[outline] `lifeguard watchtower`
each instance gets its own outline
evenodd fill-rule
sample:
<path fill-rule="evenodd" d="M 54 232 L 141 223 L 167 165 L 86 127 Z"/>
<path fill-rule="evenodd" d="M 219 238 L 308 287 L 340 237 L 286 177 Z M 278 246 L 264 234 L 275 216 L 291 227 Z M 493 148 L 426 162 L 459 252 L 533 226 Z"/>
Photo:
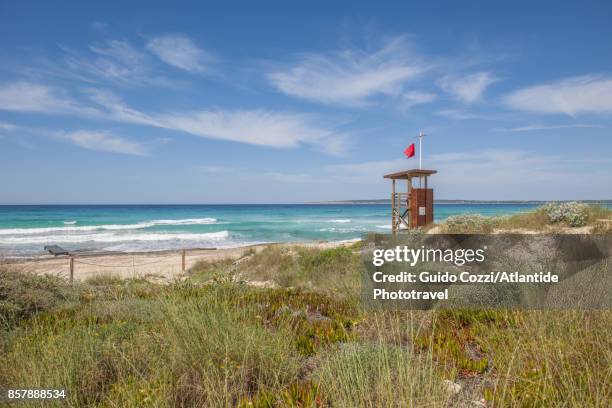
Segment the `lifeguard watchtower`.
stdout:
<path fill-rule="evenodd" d="M 433 209 L 433 189 L 428 188 L 428 177 L 438 172 L 436 170 L 418 169 L 413 169 L 384 175 L 384 178 L 392 180 L 391 208 L 392 210 L 392 232 L 397 233 L 403 227 L 407 229 L 412 229 L 432 223 L 434 218 Z M 397 180 L 406 180 L 406 192 L 398 192 L 396 184 Z M 418 187 L 414 186 L 413 181 L 418 181 Z"/>

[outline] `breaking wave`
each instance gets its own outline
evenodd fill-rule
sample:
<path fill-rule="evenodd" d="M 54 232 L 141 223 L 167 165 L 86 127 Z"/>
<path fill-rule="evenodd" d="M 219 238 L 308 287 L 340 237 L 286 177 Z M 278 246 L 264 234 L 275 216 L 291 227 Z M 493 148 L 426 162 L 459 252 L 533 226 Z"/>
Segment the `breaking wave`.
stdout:
<path fill-rule="evenodd" d="M 107 232 L 105 233 L 81 234 L 59 235 L 28 236 L 16 237 L 6 237 L 0 238 L 0 244 L 6 244 L 10 245 L 21 244 L 46 244 L 51 242 L 56 243 L 85 243 L 89 242 L 110 243 L 130 241 L 193 241 L 211 242 L 226 240 L 229 236 L 229 232 L 225 230 L 223 231 L 204 233 L 142 233 L 120 234 Z"/>
<path fill-rule="evenodd" d="M 98 231 L 111 230 L 109 231 L 143 229 L 161 225 L 192 225 L 215 224 L 218 220 L 214 218 L 192 218 L 190 219 L 183 219 L 173 220 L 167 219 L 147 221 L 133 224 L 113 224 L 86 226 L 47 227 L 39 228 L 24 228 L 0 229 L 0 235 L 40 234 L 59 232 L 79 232 Z"/>

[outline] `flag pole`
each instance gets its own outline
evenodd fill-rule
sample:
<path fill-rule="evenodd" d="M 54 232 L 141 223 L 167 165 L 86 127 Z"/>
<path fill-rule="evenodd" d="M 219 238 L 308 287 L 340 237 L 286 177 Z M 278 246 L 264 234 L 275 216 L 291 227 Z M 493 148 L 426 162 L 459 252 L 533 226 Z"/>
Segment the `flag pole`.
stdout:
<path fill-rule="evenodd" d="M 422 169 L 422 140 L 425 135 L 420 130 L 419 135 L 419 169 Z"/>

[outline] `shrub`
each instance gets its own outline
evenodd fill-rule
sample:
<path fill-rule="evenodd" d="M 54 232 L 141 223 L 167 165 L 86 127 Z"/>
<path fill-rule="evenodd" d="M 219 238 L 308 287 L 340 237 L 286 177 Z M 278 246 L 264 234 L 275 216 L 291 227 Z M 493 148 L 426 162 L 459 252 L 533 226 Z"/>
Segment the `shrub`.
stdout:
<path fill-rule="evenodd" d="M 578 227 L 586 225 L 588 214 L 588 206 L 584 204 L 576 202 L 571 202 L 567 203 L 548 203 L 543 206 L 550 222 L 554 224 L 559 223 L 565 223 L 573 227 Z"/>
<path fill-rule="evenodd" d="M 447 219 L 443 225 L 444 230 L 449 233 L 488 233 L 493 231 L 494 225 L 494 221 L 491 217 L 487 217 L 476 214 L 466 214 L 462 215 L 452 216 Z"/>
<path fill-rule="evenodd" d="M 39 312 L 50 310 L 64 300 L 69 292 L 69 287 L 60 279 L 56 277 L 46 275 L 42 276 L 11 269 L 9 267 L 0 265 L 0 327 L 8 328 L 22 319 L 25 319 Z"/>

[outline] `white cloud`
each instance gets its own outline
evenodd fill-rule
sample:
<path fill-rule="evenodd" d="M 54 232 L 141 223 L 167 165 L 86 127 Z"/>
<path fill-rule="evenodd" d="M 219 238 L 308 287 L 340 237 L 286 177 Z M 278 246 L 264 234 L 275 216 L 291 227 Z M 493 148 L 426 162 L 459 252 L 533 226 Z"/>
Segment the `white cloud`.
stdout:
<path fill-rule="evenodd" d="M 197 73 L 205 71 L 210 63 L 215 59 L 209 54 L 197 46 L 191 38 L 181 34 L 167 34 L 154 37 L 149 40 L 147 44 L 147 49 L 157 56 L 160 59 L 166 63 L 177 68 L 193 73 Z"/>
<path fill-rule="evenodd" d="M 528 87 L 511 93 L 504 98 L 505 104 L 514 109 L 539 113 L 559 113 L 574 116 L 580 114 L 612 114 L 612 78 L 601 75 L 587 75 L 565 79 L 552 83 Z"/>
<path fill-rule="evenodd" d="M 115 95 L 108 92 L 93 89 L 88 91 L 92 100 L 106 111 L 107 118 L 119 122 L 145 125 L 180 131 L 206 138 L 218 139 L 257 145 L 282 148 L 295 147 L 301 144 L 309 144 L 329 154 L 341 154 L 345 151 L 347 135 L 333 130 L 326 129 L 317 124 L 318 118 L 313 115 L 294 113 L 282 113 L 265 110 L 200 110 L 181 112 L 168 112 L 157 114 L 148 114 L 131 108 Z"/>
<path fill-rule="evenodd" d="M 126 41 L 116 40 L 110 40 L 102 45 L 92 45 L 89 47 L 91 51 L 99 55 L 111 58 L 127 66 L 137 66 L 141 64 L 145 58 L 145 55 L 141 52 L 135 49 L 131 44 Z"/>
<path fill-rule="evenodd" d="M 475 102 L 481 99 L 484 92 L 488 86 L 499 80 L 489 72 L 479 72 L 473 74 L 462 76 L 452 75 L 448 75 L 442 78 L 438 81 L 438 85 L 445 91 L 453 95 L 460 100 L 466 103 L 470 103 Z"/>
<path fill-rule="evenodd" d="M 106 81 L 124 86 L 143 85 L 170 85 L 173 81 L 155 73 L 155 66 L 153 58 L 146 53 L 139 50 L 126 41 L 118 40 L 109 40 L 103 43 L 88 46 L 90 53 L 81 52 L 65 46 L 60 47 L 63 52 L 62 60 L 58 61 L 47 61 L 47 70 L 50 74 L 91 83 Z"/>
<path fill-rule="evenodd" d="M 69 142 L 85 149 L 96 151 L 117 153 L 141 156 L 146 155 L 147 151 L 143 145 L 121 137 L 115 136 L 107 132 L 99 131 L 78 130 L 71 132 L 61 132 L 55 133 L 55 137 Z"/>
<path fill-rule="evenodd" d="M 102 115 L 106 118 L 116 121 L 126 123 L 163 127 L 160 123 L 148 115 L 137 110 L 131 108 L 120 98 L 113 93 L 98 89 L 94 89 L 92 88 L 85 91 L 89 98 L 102 109 L 105 111 Z"/>
<path fill-rule="evenodd" d="M 416 91 L 409 91 L 402 95 L 400 104 L 403 108 L 407 109 L 416 105 L 430 103 L 437 99 L 437 95 L 433 93 Z"/>
<path fill-rule="evenodd" d="M 17 82 L 15 83 L 0 85 L 0 110 L 20 112 L 57 113 L 62 113 L 69 112 L 90 115 L 94 113 L 94 110 L 81 106 L 77 103 L 65 95 L 59 93 L 56 89 L 43 85 L 27 82 Z"/>
<path fill-rule="evenodd" d="M 283 93 L 300 98 L 330 104 L 355 106 L 365 104 L 370 97 L 383 94 L 396 94 L 400 92 L 404 82 L 414 79 L 428 69 L 409 49 L 403 36 L 388 41 L 380 48 L 372 52 L 348 49 L 326 54 L 303 54 L 296 64 L 286 69 L 273 71 L 267 76 L 272 84 Z"/>

